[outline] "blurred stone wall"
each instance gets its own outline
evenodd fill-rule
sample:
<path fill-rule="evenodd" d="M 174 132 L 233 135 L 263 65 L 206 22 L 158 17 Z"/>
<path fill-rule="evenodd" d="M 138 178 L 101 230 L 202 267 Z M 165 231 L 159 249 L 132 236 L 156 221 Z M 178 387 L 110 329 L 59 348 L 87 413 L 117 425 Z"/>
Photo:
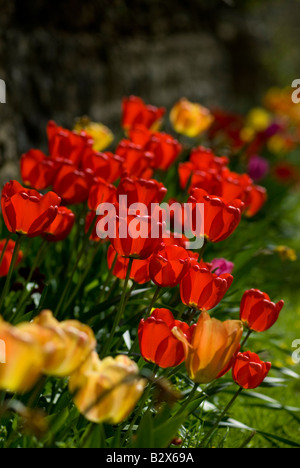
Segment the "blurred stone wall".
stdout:
<path fill-rule="evenodd" d="M 259 51 L 261 40 L 268 47 L 268 37 L 261 37 L 261 27 L 265 17 L 251 17 L 245 7 L 247 0 L 237 3 L 235 8 L 228 6 L 229 0 L 134 0 L 63 0 L 56 3 L 44 0 L 0 0 L 0 77 L 7 82 L 7 104 L 0 104 L 0 183 L 18 175 L 16 162 L 22 153 L 35 146 L 47 151 L 45 128 L 48 120 L 53 119 L 62 126 L 71 127 L 76 117 L 85 114 L 106 124 L 116 131 L 120 121 L 122 96 L 132 94 L 140 95 L 149 103 L 170 107 L 182 96 L 212 106 L 241 107 L 251 99 L 255 100 L 259 93 L 260 85 L 266 81 Z M 266 5 L 274 2 L 266 0 Z"/>

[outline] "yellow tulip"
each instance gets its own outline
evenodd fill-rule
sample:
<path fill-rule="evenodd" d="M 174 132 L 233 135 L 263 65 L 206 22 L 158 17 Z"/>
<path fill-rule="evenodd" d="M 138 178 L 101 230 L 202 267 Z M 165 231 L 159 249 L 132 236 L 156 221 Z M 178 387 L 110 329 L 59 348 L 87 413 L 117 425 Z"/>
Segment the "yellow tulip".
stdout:
<path fill-rule="evenodd" d="M 18 325 L 19 329 L 25 331 L 33 336 L 39 342 L 44 354 L 44 365 L 43 370 L 44 374 L 59 377 L 66 377 L 71 375 L 89 356 L 96 347 L 96 341 L 92 330 L 87 326 L 75 320 L 70 320 L 59 322 L 54 318 L 51 311 L 44 310 L 32 323 L 23 323 Z"/>
<path fill-rule="evenodd" d="M 199 104 L 190 102 L 186 98 L 182 98 L 181 100 L 177 102 L 171 110 L 170 115 L 170 120 L 176 132 L 187 136 L 193 138 L 198 136 L 209 128 L 213 122 L 214 118 L 209 110 Z"/>
<path fill-rule="evenodd" d="M 74 130 L 79 132 L 84 131 L 94 140 L 93 149 L 96 151 L 102 151 L 110 145 L 114 139 L 113 134 L 110 129 L 101 123 L 92 122 L 88 117 L 82 117 L 75 123 Z"/>
<path fill-rule="evenodd" d="M 41 376 L 44 363 L 44 356 L 37 340 L 32 335 L 5 322 L 0 317 L 0 340 L 2 344 L 2 351 L 4 351 L 0 365 L 0 388 L 14 393 L 18 393 L 22 394 L 30 391 L 37 382 Z"/>
<path fill-rule="evenodd" d="M 190 344 L 186 339 L 181 331 L 176 326 L 172 331 L 176 338 L 184 344 L 186 360 L 186 369 L 191 379 L 197 383 L 202 384 L 208 383 L 217 378 L 217 377 L 229 363 L 239 346 L 243 331 L 243 326 L 241 321 L 235 320 L 230 320 L 223 322 L 210 317 L 206 311 L 203 311 L 200 316 Z"/>
<path fill-rule="evenodd" d="M 272 117 L 270 113 L 263 108 L 256 107 L 258 108 L 253 108 L 248 114 L 246 118 L 246 127 L 252 129 L 256 132 L 260 132 L 264 131 L 269 127 L 272 122 Z"/>
<path fill-rule="evenodd" d="M 138 376 L 139 371 L 137 365 L 126 356 L 121 355 L 114 358 L 108 357 L 101 361 L 95 351 L 87 362 L 70 377 L 69 388 L 78 409 L 88 420 L 96 423 L 105 422 L 113 424 L 117 424 L 123 421 L 131 413 L 142 394 L 146 385 L 146 381 Z"/>
<path fill-rule="evenodd" d="M 280 245 L 275 247 L 274 251 L 278 253 L 282 261 L 289 261 L 294 262 L 298 259 L 297 254 L 295 250 L 286 246 L 285 246 Z"/>

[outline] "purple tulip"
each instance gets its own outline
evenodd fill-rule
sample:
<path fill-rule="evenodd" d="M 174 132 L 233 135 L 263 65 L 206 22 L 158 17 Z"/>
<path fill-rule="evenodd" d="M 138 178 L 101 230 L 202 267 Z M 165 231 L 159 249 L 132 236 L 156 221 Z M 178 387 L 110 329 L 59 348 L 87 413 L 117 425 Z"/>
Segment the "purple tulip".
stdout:
<path fill-rule="evenodd" d="M 255 181 L 257 181 L 265 177 L 267 174 L 269 170 L 269 163 L 266 159 L 261 157 L 257 155 L 253 155 L 250 159 L 248 166 L 248 173 L 251 178 Z"/>
<path fill-rule="evenodd" d="M 223 258 L 217 258 L 211 261 L 212 267 L 212 272 L 213 272 L 218 275 L 224 274 L 229 273 L 227 274 L 231 274 L 234 268 L 234 263 L 231 262 Z"/>

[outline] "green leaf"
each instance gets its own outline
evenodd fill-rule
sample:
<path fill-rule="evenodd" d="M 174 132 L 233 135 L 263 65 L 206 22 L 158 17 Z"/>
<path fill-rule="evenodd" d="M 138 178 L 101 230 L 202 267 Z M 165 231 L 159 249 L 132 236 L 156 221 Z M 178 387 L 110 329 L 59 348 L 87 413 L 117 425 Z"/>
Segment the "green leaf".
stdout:
<path fill-rule="evenodd" d="M 154 439 L 153 428 L 153 418 L 150 411 L 148 410 L 147 410 L 141 421 L 133 446 L 135 447 L 133 448 L 153 448 Z"/>
<path fill-rule="evenodd" d="M 107 446 L 105 439 L 105 435 L 104 430 L 102 424 L 96 424 L 92 423 L 92 424 L 88 426 L 83 436 L 83 441 L 81 445 L 81 448 L 106 448 Z"/>
<path fill-rule="evenodd" d="M 188 415 L 188 411 L 184 411 L 184 412 L 177 415 L 169 419 L 161 424 L 157 427 L 155 427 L 153 435 L 154 440 L 154 444 L 152 448 L 165 448 L 169 446 L 173 438 L 176 436 L 179 429 L 186 419 Z"/>

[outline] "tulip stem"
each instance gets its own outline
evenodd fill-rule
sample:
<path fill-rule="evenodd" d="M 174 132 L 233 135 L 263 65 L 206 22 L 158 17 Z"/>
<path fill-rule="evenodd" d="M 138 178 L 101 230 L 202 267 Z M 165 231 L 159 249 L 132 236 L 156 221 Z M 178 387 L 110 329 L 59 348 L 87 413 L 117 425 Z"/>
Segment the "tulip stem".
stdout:
<path fill-rule="evenodd" d="M 252 333 L 252 331 L 253 330 L 249 329 L 246 336 L 245 337 L 241 345 L 241 349 L 244 347 L 248 339 Z"/>
<path fill-rule="evenodd" d="M 148 318 L 151 314 L 152 309 L 156 302 L 159 296 L 161 289 L 160 285 L 159 287 L 158 285 L 157 287 L 154 294 L 150 304 L 146 315 L 145 318 Z"/>
<path fill-rule="evenodd" d="M 208 432 L 202 440 L 200 446 L 198 447 L 203 448 L 210 439 L 213 433 L 218 426 L 221 421 L 233 404 L 244 388 L 240 387 L 239 387 L 238 391 L 235 393 L 233 397 L 226 406 L 225 408 L 213 426 Z"/>
<path fill-rule="evenodd" d="M 148 386 L 145 390 L 143 395 L 140 401 L 136 412 L 126 432 L 122 441 L 121 446 L 125 443 L 138 419 L 148 399 L 149 399 L 152 387 L 156 380 L 155 376 L 159 368 L 159 366 L 158 365 L 154 365 L 152 372 L 153 376 L 153 380 L 148 382 Z M 149 405 L 148 409 L 151 406 Z"/>
<path fill-rule="evenodd" d="M 2 308 L 6 297 L 9 291 L 11 280 L 16 263 L 22 238 L 21 234 L 20 236 L 19 234 L 18 237 L 16 241 L 14 250 L 9 270 L 2 293 L 0 300 L 0 312 Z"/>
<path fill-rule="evenodd" d="M 26 289 L 29 283 L 30 283 L 36 269 L 41 263 L 43 258 L 43 256 L 49 244 L 46 240 L 43 240 L 43 241 L 36 255 L 31 269 L 26 281 L 23 291 L 19 300 L 18 311 L 15 317 L 14 316 L 14 321 L 15 323 L 17 317 L 22 311 L 24 305 L 30 294 L 30 291 Z"/>
<path fill-rule="evenodd" d="M 127 289 L 131 271 L 132 268 L 133 258 L 130 258 L 129 261 L 125 280 L 121 299 L 120 304 L 120 306 L 116 315 L 115 318 L 111 332 L 108 340 L 103 350 L 103 356 L 107 355 L 106 354 L 110 349 L 116 330 L 122 318 L 125 306 Z"/>
<path fill-rule="evenodd" d="M 88 263 L 82 276 L 78 282 L 78 283 L 67 303 L 64 309 L 65 310 L 70 306 L 76 297 L 78 292 L 79 292 L 89 272 L 95 257 L 100 246 L 100 244 L 96 244 Z"/>
<path fill-rule="evenodd" d="M 197 312 L 197 309 L 192 307 L 189 309 L 190 315 L 187 322 L 189 326 L 191 324 Z"/>
<path fill-rule="evenodd" d="M 180 409 L 176 414 L 176 416 L 184 412 L 187 407 L 192 401 L 198 389 L 199 385 L 198 383 L 195 383 L 193 388 L 189 394 L 188 398 L 186 400 Z"/>
<path fill-rule="evenodd" d="M 97 221 L 97 220 L 96 216 L 90 227 L 83 240 L 82 246 L 74 266 L 70 274 L 67 282 L 63 292 L 61 295 L 59 302 L 55 311 L 55 317 L 58 317 L 58 315 L 66 297 L 69 291 L 69 289 L 73 280 L 73 277 L 75 273 L 81 259 L 83 255 L 87 244 L 88 244 L 90 237 L 91 234 Z"/>
<path fill-rule="evenodd" d="M 101 303 L 102 298 L 105 293 L 106 288 L 109 284 L 112 277 L 114 268 L 116 264 L 118 257 L 118 253 L 116 253 L 112 264 L 105 281 L 102 287 L 98 298 L 96 302 L 97 305 Z"/>
<path fill-rule="evenodd" d="M 6 251 L 6 249 L 11 238 L 11 233 L 6 240 L 5 244 L 2 251 L 0 258 L 0 266 L 1 266 L 3 258 L 4 258 L 4 255 Z"/>
<path fill-rule="evenodd" d="M 204 239 L 204 242 L 202 247 L 199 251 L 198 263 L 199 262 L 203 259 L 203 258 L 207 245 L 208 244 L 207 239 Z"/>

